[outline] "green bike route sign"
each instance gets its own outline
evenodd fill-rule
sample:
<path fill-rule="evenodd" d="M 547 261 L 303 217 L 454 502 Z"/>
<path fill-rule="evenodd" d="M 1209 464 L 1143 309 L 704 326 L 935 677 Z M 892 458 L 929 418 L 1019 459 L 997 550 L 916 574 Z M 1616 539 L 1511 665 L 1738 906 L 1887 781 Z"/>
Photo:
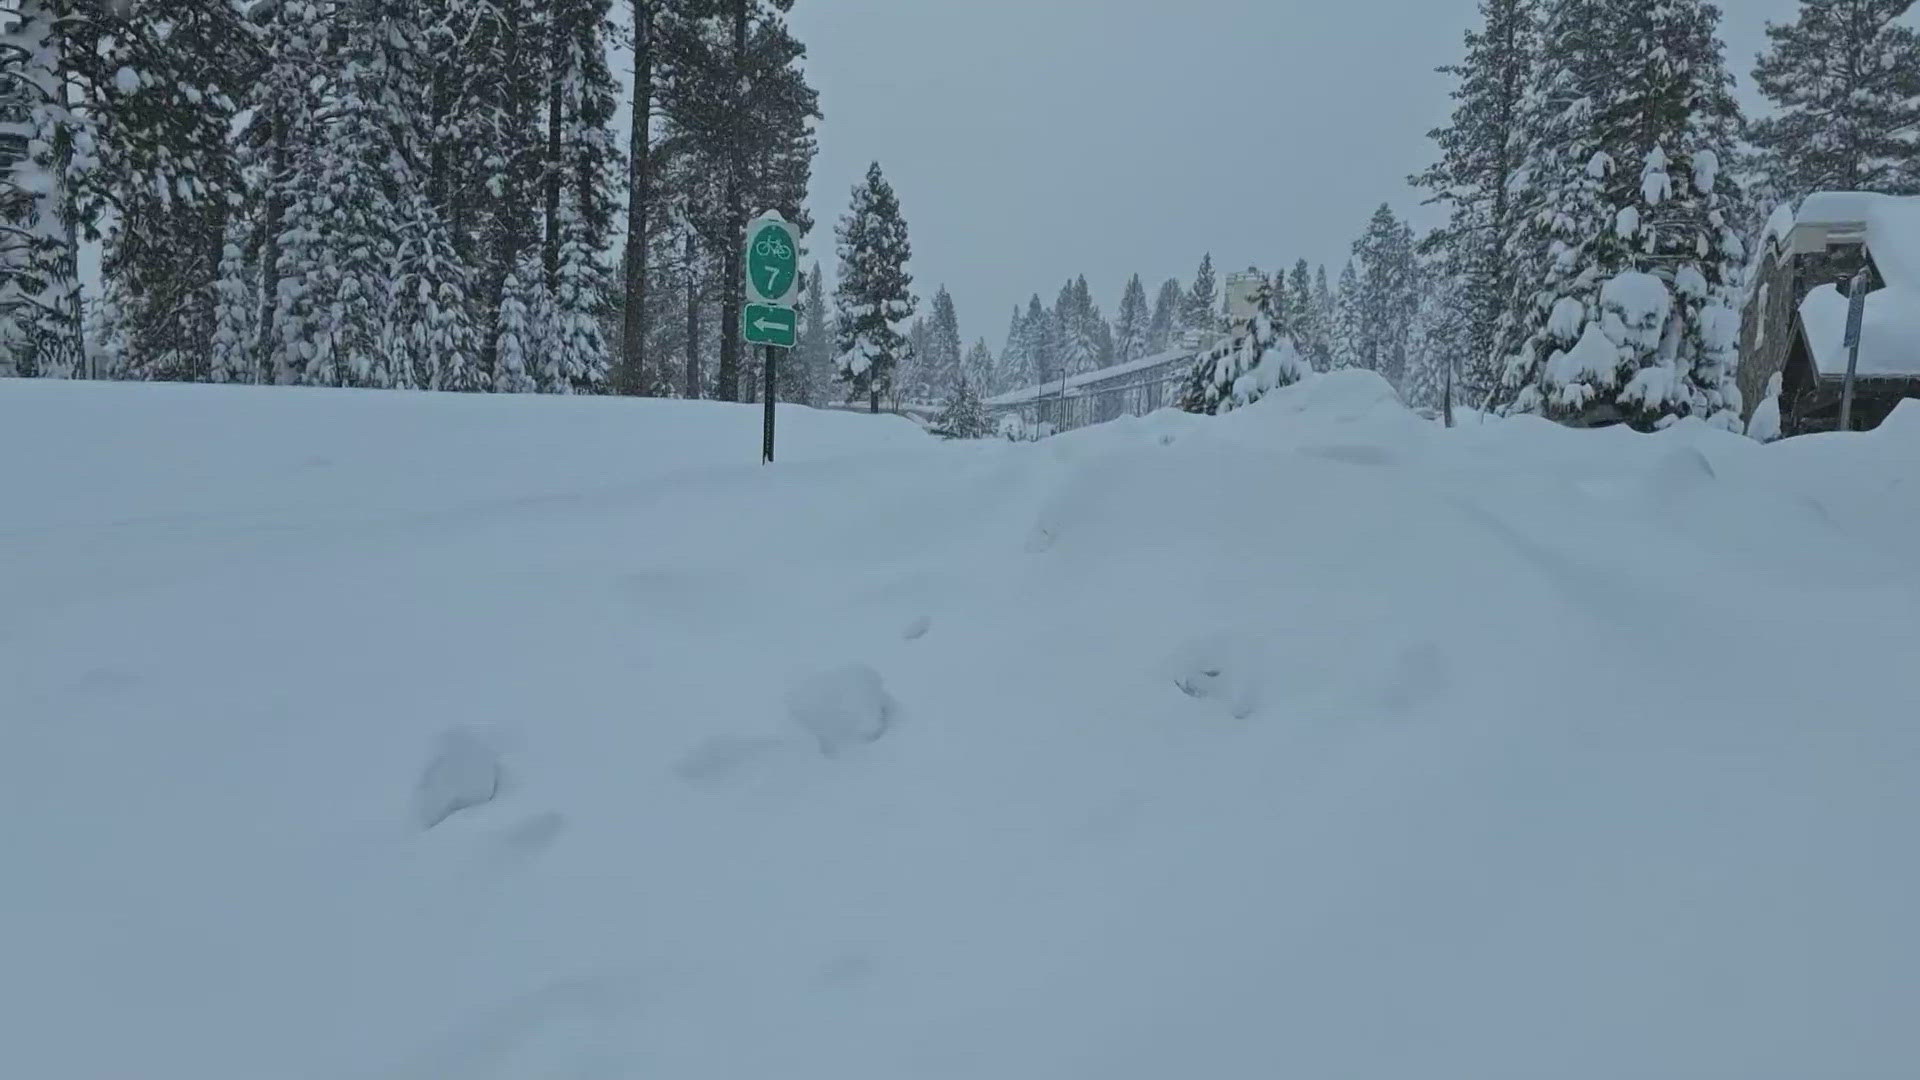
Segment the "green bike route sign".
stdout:
<path fill-rule="evenodd" d="M 747 233 L 746 263 L 747 267 L 747 299 L 753 303 L 787 307 L 792 305 L 799 291 L 799 238 L 796 229 L 776 211 L 769 211 L 750 224 Z"/>

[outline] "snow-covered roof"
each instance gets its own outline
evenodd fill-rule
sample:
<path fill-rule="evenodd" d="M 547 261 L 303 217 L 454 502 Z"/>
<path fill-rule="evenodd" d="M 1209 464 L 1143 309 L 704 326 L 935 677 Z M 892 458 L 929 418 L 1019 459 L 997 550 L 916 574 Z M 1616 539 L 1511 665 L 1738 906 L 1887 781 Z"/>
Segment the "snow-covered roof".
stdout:
<path fill-rule="evenodd" d="M 1185 359 L 1193 359 L 1199 354 L 1193 349 L 1176 349 L 1126 363 L 1098 369 L 1067 378 L 1064 386 L 1069 391 Z M 983 403 L 989 407 L 1008 407 L 1017 406 L 1060 393 L 1062 383 L 1058 380 L 1052 380 L 1045 383 L 1012 391 L 988 399 Z"/>
<path fill-rule="evenodd" d="M 1886 286 L 1867 297 L 1858 371 L 1864 377 L 1920 377 L 1920 198 L 1853 192 L 1826 192 L 1807 197 L 1796 216 L 1796 230 L 1810 226 L 1830 230 L 1840 226 L 1864 228 L 1862 238 Z M 1843 375 L 1848 361 L 1844 343 L 1849 301 L 1838 286 L 1829 284 L 1812 289 L 1799 310 L 1814 366 L 1821 375 Z"/>

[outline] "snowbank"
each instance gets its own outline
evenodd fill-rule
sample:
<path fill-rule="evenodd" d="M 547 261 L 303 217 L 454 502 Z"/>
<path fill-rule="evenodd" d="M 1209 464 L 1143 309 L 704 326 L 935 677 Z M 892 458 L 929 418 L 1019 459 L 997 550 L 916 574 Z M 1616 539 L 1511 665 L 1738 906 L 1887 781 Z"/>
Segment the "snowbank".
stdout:
<path fill-rule="evenodd" d="M 0 926 L 8 927 L 0 1072 L 43 1080 L 526 1080 L 531 1077 L 836 1080 L 1333 1076 L 1370 1080 L 1903 1077 L 1920 1057 L 1914 1002 L 1920 692 L 1903 675 L 1919 651 L 1920 411 L 1903 407 L 1878 432 L 1760 443 L 1688 422 L 1653 437 L 1519 419 L 1443 427 L 1410 415 L 1375 376 L 1352 372 L 1314 379 L 1217 420 L 1164 412 L 1033 443 L 938 444 L 902 420 L 790 410 L 778 466 L 758 465 L 759 411 L 719 405 L 0 383 L 0 741 Z M 450 725 L 482 732 L 511 787 L 427 830 L 398 809 Z M 864 738 L 899 700 L 912 720 L 831 759 L 813 745 L 821 729 Z"/>

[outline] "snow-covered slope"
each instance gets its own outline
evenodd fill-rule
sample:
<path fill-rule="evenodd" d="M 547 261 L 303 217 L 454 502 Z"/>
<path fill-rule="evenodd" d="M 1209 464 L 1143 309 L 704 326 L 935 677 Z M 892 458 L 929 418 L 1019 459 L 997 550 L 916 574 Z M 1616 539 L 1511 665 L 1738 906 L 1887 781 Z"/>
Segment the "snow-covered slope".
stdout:
<path fill-rule="evenodd" d="M 1920 408 L 1903 408 L 1880 432 L 1759 444 L 1690 424 L 1655 437 L 1517 421 L 1447 431 L 1411 417 L 1368 375 L 1321 378 L 1217 421 L 1162 413 L 1033 444 L 938 445 L 902 421 L 794 410 L 782 415 L 782 462 L 759 467 L 757 411 L 719 405 L 0 382 L 0 1075 L 38 1080 L 766 1080 L 1313 1078 L 1368 1080 L 1898 1080 L 1920 1063 L 1920 682 Z"/>

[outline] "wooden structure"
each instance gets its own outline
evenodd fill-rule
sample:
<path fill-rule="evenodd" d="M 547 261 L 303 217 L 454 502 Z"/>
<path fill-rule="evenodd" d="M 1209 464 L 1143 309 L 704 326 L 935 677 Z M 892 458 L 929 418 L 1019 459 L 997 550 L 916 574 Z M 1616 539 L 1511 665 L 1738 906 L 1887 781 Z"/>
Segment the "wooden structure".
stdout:
<path fill-rule="evenodd" d="M 1780 413 L 1783 436 L 1836 429 L 1844 376 L 1843 321 L 1833 314 L 1856 274 L 1866 270 L 1870 303 L 1885 317 L 1871 320 L 1866 335 L 1880 362 L 1862 369 L 1855 386 L 1854 428 L 1875 428 L 1906 397 L 1920 397 L 1920 348 L 1906 355 L 1898 331 L 1908 284 L 1886 270 L 1920 263 L 1920 251 L 1891 251 L 1920 239 L 1911 229 L 1891 227 L 1900 217 L 1920 216 L 1920 200 L 1853 193 L 1831 193 L 1809 197 L 1796 216 L 1778 215 L 1769 228 L 1742 324 L 1739 384 L 1749 417 L 1765 398 L 1772 377 L 1781 376 Z M 1911 316 L 1920 327 L 1920 310 Z"/>

